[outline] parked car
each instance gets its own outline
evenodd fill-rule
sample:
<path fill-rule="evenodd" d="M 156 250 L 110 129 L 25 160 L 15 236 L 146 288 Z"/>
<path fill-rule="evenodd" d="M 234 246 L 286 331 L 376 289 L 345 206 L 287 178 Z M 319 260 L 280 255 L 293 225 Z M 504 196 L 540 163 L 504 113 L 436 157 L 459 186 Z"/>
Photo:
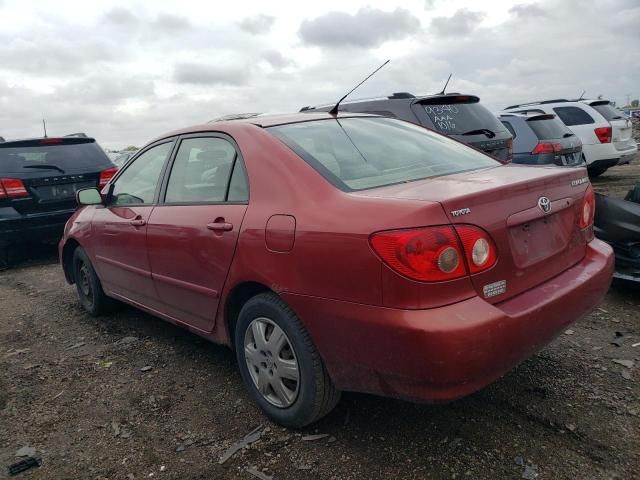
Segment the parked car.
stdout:
<path fill-rule="evenodd" d="M 582 144 L 575 134 L 569 130 L 554 114 L 535 114 L 529 115 L 506 113 L 499 113 L 498 118 L 510 132 L 513 138 L 513 163 L 537 165 L 577 166 L 585 163 L 582 157 Z"/>
<path fill-rule="evenodd" d="M 630 190 L 624 200 L 617 199 L 596 193 L 596 205 L 595 232 L 597 237 L 609 243 L 614 249 L 616 260 L 616 270 L 613 277 L 625 280 L 640 282 L 640 179 L 635 187 Z"/>
<path fill-rule="evenodd" d="M 270 116 L 205 124 L 166 134 L 146 146 L 100 191 L 94 188 L 78 192 L 80 208 L 67 224 L 59 253 L 67 281 L 76 284 L 80 301 L 89 313 L 99 315 L 117 298 L 235 350 L 242 378 L 254 400 L 276 423 L 300 428 L 326 415 L 338 401 L 342 389 L 424 401 L 450 401 L 489 385 L 602 301 L 611 280 L 614 256 L 609 246 L 593 237 L 593 192 L 584 169 L 548 169 L 504 163 L 436 132 L 396 119 L 354 114 L 307 113 Z"/>
<path fill-rule="evenodd" d="M 404 120 L 426 127 L 475 147 L 502 160 L 511 160 L 512 152 L 512 142 L 511 135 L 489 110 L 484 107 L 477 96 L 455 93 L 431 95 L 418 97 L 406 92 L 401 92 L 385 97 L 341 102 L 339 111 L 377 114 L 382 116 Z M 329 111 L 334 105 L 327 105 L 318 107 L 304 107 L 301 112 Z"/>
<path fill-rule="evenodd" d="M 18 242 L 57 240 L 61 237 L 64 225 L 76 208 L 75 194 L 79 190 L 89 187 L 103 187 L 117 170 L 93 138 L 75 136 L 58 138 L 40 138 L 24 140 L 10 140 L 0 143 L 0 249 L 1 253 L 0 257 L 8 255 L 7 247 Z"/>
<path fill-rule="evenodd" d="M 596 109 L 580 100 L 575 101 L 563 99 L 556 99 L 509 106 L 503 110 L 507 112 L 528 114 L 535 113 L 545 114 L 544 113 L 556 114 L 562 122 L 574 132 L 582 142 L 583 155 L 587 165 L 590 176 L 595 177 L 600 175 L 620 162 L 622 157 L 633 155 L 638 151 L 634 141 L 632 147 L 623 148 L 621 143 L 613 139 L 613 128 L 610 122 Z"/>

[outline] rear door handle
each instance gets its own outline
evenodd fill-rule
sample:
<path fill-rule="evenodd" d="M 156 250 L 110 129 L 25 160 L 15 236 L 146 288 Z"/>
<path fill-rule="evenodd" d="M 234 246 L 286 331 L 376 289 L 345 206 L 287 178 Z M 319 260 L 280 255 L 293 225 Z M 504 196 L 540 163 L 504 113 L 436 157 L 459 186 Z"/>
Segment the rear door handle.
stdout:
<path fill-rule="evenodd" d="M 143 226 L 147 224 L 146 220 L 139 218 L 138 218 L 131 220 L 129 223 L 134 226 L 137 227 Z"/>
<path fill-rule="evenodd" d="M 220 232 L 231 231 L 233 228 L 233 224 L 226 222 L 212 222 L 207 224 L 207 229 Z"/>

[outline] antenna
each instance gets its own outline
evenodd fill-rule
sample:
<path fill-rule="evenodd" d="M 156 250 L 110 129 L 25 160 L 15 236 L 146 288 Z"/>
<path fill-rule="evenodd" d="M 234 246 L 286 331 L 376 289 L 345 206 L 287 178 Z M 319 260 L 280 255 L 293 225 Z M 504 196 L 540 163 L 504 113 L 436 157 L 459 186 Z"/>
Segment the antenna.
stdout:
<path fill-rule="evenodd" d="M 437 93 L 440 95 L 444 95 L 445 93 L 445 91 L 452 76 L 452 74 L 451 72 L 441 92 Z"/>
<path fill-rule="evenodd" d="M 44 138 L 47 138 L 47 134 L 46 127 L 45 119 L 42 120 L 43 124 L 44 134 Z"/>
<path fill-rule="evenodd" d="M 350 91 L 342 97 L 328 113 L 332 115 L 337 115 L 339 106 L 342 101 L 360 86 L 381 69 L 391 61 L 387 60 L 370 74 Z"/>
<path fill-rule="evenodd" d="M 586 92 L 586 90 L 583 90 L 583 91 L 578 99 L 578 100 L 582 100 Z"/>

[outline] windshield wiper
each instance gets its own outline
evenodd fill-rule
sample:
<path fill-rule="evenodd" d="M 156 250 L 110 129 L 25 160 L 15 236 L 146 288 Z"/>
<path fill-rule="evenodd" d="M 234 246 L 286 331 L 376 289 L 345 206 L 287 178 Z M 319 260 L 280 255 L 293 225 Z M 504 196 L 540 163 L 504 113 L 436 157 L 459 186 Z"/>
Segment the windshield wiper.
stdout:
<path fill-rule="evenodd" d="M 567 138 L 571 136 L 574 136 L 575 134 L 571 132 L 566 132 L 568 133 L 564 133 L 563 138 Z"/>
<path fill-rule="evenodd" d="M 489 129 L 482 128 L 480 129 L 476 129 L 460 134 L 464 136 L 470 135 L 483 134 L 487 136 L 488 138 L 492 138 L 496 136 L 496 133 Z"/>
<path fill-rule="evenodd" d="M 59 167 L 54 165 L 26 165 L 28 166 L 23 166 L 23 168 L 38 169 L 49 169 L 56 170 L 63 174 L 65 173 L 65 171 Z"/>

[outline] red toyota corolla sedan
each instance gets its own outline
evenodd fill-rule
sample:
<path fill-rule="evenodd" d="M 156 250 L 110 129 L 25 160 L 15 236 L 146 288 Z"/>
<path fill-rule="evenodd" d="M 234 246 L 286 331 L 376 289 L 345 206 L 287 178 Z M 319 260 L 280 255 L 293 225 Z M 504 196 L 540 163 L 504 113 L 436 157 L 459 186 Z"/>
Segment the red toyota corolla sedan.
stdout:
<path fill-rule="evenodd" d="M 286 426 L 301 427 L 321 418 L 335 406 L 343 389 L 424 401 L 450 401 L 476 391 L 507 372 L 600 302 L 609 286 L 613 270 L 612 250 L 593 236 L 594 193 L 584 169 L 508 165 L 440 134 L 401 121 L 369 115 L 304 114 L 214 122 L 166 134 L 139 151 L 102 190 L 88 189 L 77 194 L 81 207 L 67 224 L 59 250 L 67 281 L 76 284 L 81 303 L 91 314 L 101 314 L 116 298 L 236 350 L 241 375 L 252 397 L 272 419 Z"/>

